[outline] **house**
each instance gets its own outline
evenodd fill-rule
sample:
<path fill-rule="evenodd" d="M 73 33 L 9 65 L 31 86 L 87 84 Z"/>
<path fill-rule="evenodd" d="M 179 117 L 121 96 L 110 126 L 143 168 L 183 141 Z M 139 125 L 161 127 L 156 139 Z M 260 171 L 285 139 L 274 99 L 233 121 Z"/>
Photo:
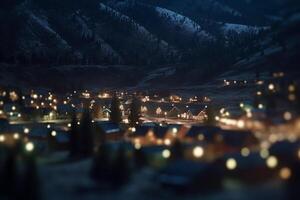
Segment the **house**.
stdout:
<path fill-rule="evenodd" d="M 281 164 L 284 165 L 290 165 L 294 160 L 298 160 L 300 155 L 300 141 L 291 142 L 289 141 L 281 141 L 275 143 L 269 148 L 269 152 L 270 154 L 275 156 L 279 159 Z"/>
<path fill-rule="evenodd" d="M 180 118 L 181 114 L 181 113 L 180 109 L 175 106 L 168 112 L 167 113 L 167 117 L 170 118 Z"/>
<path fill-rule="evenodd" d="M 250 147 L 258 144 L 258 140 L 251 131 L 235 130 L 220 130 L 215 136 L 215 143 L 219 146 L 221 151 L 226 152 L 235 152 L 239 151 L 244 147 Z"/>
<path fill-rule="evenodd" d="M 164 187 L 173 189 L 177 192 L 188 193 L 193 192 L 202 193 L 206 193 L 213 190 L 221 189 L 221 181 L 222 177 L 219 169 L 210 163 L 196 162 L 185 160 L 179 160 L 170 163 L 163 169 L 158 173 L 156 180 Z"/>
<path fill-rule="evenodd" d="M 226 178 L 234 179 L 242 181 L 249 184 L 253 184 L 258 183 L 264 181 L 269 178 L 272 178 L 272 176 L 274 172 L 273 171 L 268 169 L 265 159 L 262 158 L 258 152 L 252 152 L 248 154 L 250 155 L 244 156 L 240 153 L 229 153 L 224 155 L 220 158 L 215 161 L 215 165 L 220 167 L 223 171 Z"/>
<path fill-rule="evenodd" d="M 101 139 L 101 135 L 99 135 L 100 133 L 101 132 L 105 134 L 105 138 L 108 140 L 113 141 L 124 139 L 124 132 L 121 128 L 119 124 L 108 121 L 97 121 L 99 122 L 95 122 L 96 132 L 97 133 L 96 136 L 97 139 Z"/>
<path fill-rule="evenodd" d="M 193 140 L 204 141 L 208 143 L 213 143 L 215 140 L 216 134 L 222 130 L 218 127 L 212 126 L 192 126 L 188 131 L 185 136 L 185 139 L 189 141 Z"/>

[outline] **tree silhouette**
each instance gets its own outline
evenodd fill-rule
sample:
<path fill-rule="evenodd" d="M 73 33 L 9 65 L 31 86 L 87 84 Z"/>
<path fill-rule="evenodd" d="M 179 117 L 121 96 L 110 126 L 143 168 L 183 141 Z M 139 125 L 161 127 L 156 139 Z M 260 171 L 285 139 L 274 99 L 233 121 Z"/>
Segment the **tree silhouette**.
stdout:
<path fill-rule="evenodd" d="M 25 170 L 23 178 L 23 181 L 22 185 L 21 190 L 18 194 L 20 199 L 29 200 L 39 200 L 41 195 L 40 192 L 40 183 L 39 181 L 37 168 L 36 161 L 34 155 L 27 155 L 25 159 Z"/>
<path fill-rule="evenodd" d="M 139 122 L 140 114 L 140 105 L 139 98 L 138 100 L 135 96 L 135 99 L 134 97 L 130 106 L 130 113 L 128 117 L 129 121 L 131 127 L 135 127 Z"/>
<path fill-rule="evenodd" d="M 104 143 L 100 145 L 96 154 L 93 161 L 92 167 L 90 173 L 92 179 L 99 182 L 105 182 L 110 180 L 111 171 L 110 160 L 108 152 L 108 147 L 106 143 Z"/>
<path fill-rule="evenodd" d="M 92 120 L 90 114 L 89 109 L 85 109 L 81 120 L 80 135 L 80 151 L 83 157 L 84 156 L 89 156 L 93 154 L 94 150 L 93 132 L 92 127 Z"/>
<path fill-rule="evenodd" d="M 16 158 L 16 154 L 14 150 L 8 149 L 7 152 L 7 154 L 0 172 L 0 194 L 4 194 L 10 196 L 14 195 L 16 189 L 17 181 L 17 175 Z"/>
<path fill-rule="evenodd" d="M 116 94 L 115 94 L 112 99 L 111 104 L 111 108 L 110 106 L 111 111 L 110 116 L 110 121 L 116 123 L 120 123 L 122 120 L 121 112 L 120 107 L 120 102 Z"/>
<path fill-rule="evenodd" d="M 209 105 L 206 110 L 206 113 L 207 117 L 205 123 L 205 124 L 209 125 L 213 125 L 211 126 L 215 125 L 216 122 L 215 117 L 216 116 L 215 113 L 216 113 L 215 110 L 212 105 Z"/>
<path fill-rule="evenodd" d="M 182 144 L 179 139 L 176 139 L 174 142 L 174 143 L 171 148 L 171 155 L 170 160 L 174 160 L 172 161 L 182 159 L 184 158 L 184 150 Z"/>
<path fill-rule="evenodd" d="M 128 182 L 130 174 L 130 170 L 128 164 L 128 160 L 126 156 L 125 150 L 122 144 L 118 149 L 117 154 L 112 164 L 112 186 L 117 189 L 124 185 L 124 184 Z"/>
<path fill-rule="evenodd" d="M 69 144 L 70 156 L 77 156 L 80 152 L 80 136 L 77 123 L 76 113 L 74 112 L 72 117 L 71 128 L 69 132 L 70 137 Z"/>
<path fill-rule="evenodd" d="M 135 167 L 139 169 L 145 167 L 143 166 L 147 165 L 147 158 L 143 150 L 141 149 L 135 149 L 134 152 L 134 159 Z"/>

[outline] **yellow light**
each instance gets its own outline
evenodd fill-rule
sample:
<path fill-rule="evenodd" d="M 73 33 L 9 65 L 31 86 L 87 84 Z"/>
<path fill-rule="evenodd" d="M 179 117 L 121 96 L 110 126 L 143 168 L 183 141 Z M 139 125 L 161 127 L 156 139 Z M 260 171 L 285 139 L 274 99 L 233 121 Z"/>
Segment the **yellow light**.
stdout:
<path fill-rule="evenodd" d="M 178 130 L 178 129 L 174 127 L 173 129 L 172 127 L 172 132 L 173 134 L 177 134 Z"/>
<path fill-rule="evenodd" d="M 289 93 L 288 98 L 290 101 L 295 101 L 296 99 L 296 95 L 294 94 L 290 94 Z"/>
<path fill-rule="evenodd" d="M 171 140 L 169 139 L 165 139 L 164 142 L 164 144 L 168 146 L 171 145 Z"/>
<path fill-rule="evenodd" d="M 66 125 L 70 128 L 71 127 L 71 123 L 69 123 Z"/>
<path fill-rule="evenodd" d="M 292 114 L 290 112 L 286 111 L 283 115 L 283 118 L 287 121 L 291 120 L 292 118 Z"/>
<path fill-rule="evenodd" d="M 238 120 L 237 124 L 238 128 L 244 128 L 245 126 L 245 122 L 242 120 Z"/>
<path fill-rule="evenodd" d="M 25 129 L 23 130 L 25 134 L 27 134 L 31 131 L 27 128 L 23 128 Z"/>
<path fill-rule="evenodd" d="M 5 136 L 4 135 L 0 135 L 0 142 L 4 142 L 5 140 Z"/>
<path fill-rule="evenodd" d="M 278 161 L 276 157 L 275 156 L 272 156 L 268 157 L 268 159 L 266 161 L 267 166 L 270 168 L 274 168 L 278 165 Z"/>
<path fill-rule="evenodd" d="M 139 150 L 140 148 L 141 150 L 141 144 L 139 143 L 135 143 L 134 145 L 135 149 Z"/>
<path fill-rule="evenodd" d="M 245 157 L 249 156 L 250 152 L 250 150 L 246 147 L 245 147 L 241 149 L 241 155 Z"/>
<path fill-rule="evenodd" d="M 269 90 L 274 90 L 275 89 L 275 85 L 273 84 L 269 84 L 268 87 Z"/>
<path fill-rule="evenodd" d="M 220 120 L 220 117 L 219 116 L 215 116 L 215 120 L 218 121 Z"/>
<path fill-rule="evenodd" d="M 295 92 L 296 89 L 294 85 L 289 85 L 288 88 L 289 92 Z"/>
<path fill-rule="evenodd" d="M 198 146 L 193 149 L 193 153 L 194 157 L 198 158 L 202 157 L 204 153 L 204 149 L 202 147 Z"/>
<path fill-rule="evenodd" d="M 279 175 L 281 179 L 286 180 L 290 178 L 292 173 L 291 170 L 287 167 L 283 167 L 285 168 L 280 169 Z"/>
<path fill-rule="evenodd" d="M 261 91 L 257 91 L 256 95 L 257 93 L 257 96 L 261 96 L 262 94 L 262 92 Z"/>
<path fill-rule="evenodd" d="M 231 158 L 229 158 L 226 162 L 226 166 L 228 170 L 233 170 L 237 167 L 237 163 L 235 159 Z"/>
<path fill-rule="evenodd" d="M 26 151 L 30 152 L 34 150 L 34 144 L 30 142 L 28 142 L 25 146 Z"/>
<path fill-rule="evenodd" d="M 14 106 L 12 106 L 12 110 L 15 111 L 16 109 L 16 107 Z"/>
<path fill-rule="evenodd" d="M 136 128 L 134 127 L 132 127 L 131 130 L 131 132 L 134 132 L 132 133 L 136 132 Z"/>
<path fill-rule="evenodd" d="M 244 107 L 244 103 L 240 103 L 240 107 L 243 108 Z"/>
<path fill-rule="evenodd" d="M 199 134 L 198 136 L 198 140 L 203 141 L 205 138 L 206 137 L 202 134 Z"/>
<path fill-rule="evenodd" d="M 57 132 L 56 131 L 52 131 L 51 134 L 51 136 L 55 137 L 57 134 Z"/>
<path fill-rule="evenodd" d="M 19 135 L 20 134 L 16 133 L 13 135 L 14 139 L 19 139 Z"/>
<path fill-rule="evenodd" d="M 171 154 L 170 150 L 166 149 L 162 151 L 162 154 L 163 158 L 168 158 L 172 155 Z"/>
<path fill-rule="evenodd" d="M 269 156 L 269 152 L 268 149 L 262 149 L 260 152 L 260 156 L 265 159 L 266 158 Z"/>

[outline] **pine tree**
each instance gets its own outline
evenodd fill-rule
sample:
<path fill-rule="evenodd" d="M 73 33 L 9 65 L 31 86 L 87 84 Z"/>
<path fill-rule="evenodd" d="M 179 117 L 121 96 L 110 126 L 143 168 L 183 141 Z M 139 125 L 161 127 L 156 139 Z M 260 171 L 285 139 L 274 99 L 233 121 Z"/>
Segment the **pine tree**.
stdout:
<path fill-rule="evenodd" d="M 184 157 L 184 150 L 182 144 L 179 139 L 176 139 L 174 142 L 174 143 L 171 148 L 171 155 L 170 159 L 172 160 L 176 160 L 183 159 Z"/>
<path fill-rule="evenodd" d="M 17 182 L 17 173 L 16 160 L 16 156 L 15 151 L 11 150 L 7 150 L 7 154 L 3 164 L 3 166 L 1 166 L 0 177 L 0 194 L 4 194 L 10 196 L 11 196 L 15 193 Z"/>
<path fill-rule="evenodd" d="M 22 184 L 21 191 L 16 195 L 20 198 L 18 199 L 31 200 L 39 200 L 41 195 L 40 192 L 40 184 L 38 176 L 38 172 L 36 162 L 34 155 L 27 155 L 25 159 L 25 170 L 23 178 L 23 182 Z"/>
<path fill-rule="evenodd" d="M 143 166 L 147 165 L 147 158 L 143 150 L 141 149 L 135 149 L 134 152 L 134 159 L 135 167 L 139 169 L 145 167 Z"/>
<path fill-rule="evenodd" d="M 69 144 L 70 156 L 78 156 L 78 155 L 80 152 L 80 136 L 77 123 L 76 113 L 73 113 L 72 121 L 71 124 L 71 128 L 69 132 L 70 137 Z"/>
<path fill-rule="evenodd" d="M 49 131 L 47 137 L 49 150 L 51 151 L 56 149 L 57 145 L 56 145 L 57 143 L 56 138 L 53 134 L 52 136 L 53 132 L 54 131 Z"/>
<path fill-rule="evenodd" d="M 106 143 L 104 143 L 100 145 L 96 154 L 93 161 L 92 167 L 90 173 L 92 179 L 99 182 L 105 182 L 110 180 L 111 178 L 111 169 L 110 160 L 108 152 L 108 148 Z"/>
<path fill-rule="evenodd" d="M 132 101 L 130 108 L 130 113 L 128 117 L 129 121 L 131 127 L 135 127 L 137 124 L 138 122 L 139 124 L 140 113 L 141 109 L 140 111 L 140 103 L 138 99 L 136 98 L 135 97 Z"/>
<path fill-rule="evenodd" d="M 110 121 L 116 123 L 120 123 L 122 120 L 121 112 L 120 107 L 120 103 L 118 98 L 116 94 L 115 94 L 112 99 L 111 104 L 111 108 L 110 106 L 111 111 L 110 116 Z"/>
<path fill-rule="evenodd" d="M 119 188 L 129 181 L 130 172 L 126 155 L 125 150 L 123 147 L 124 146 L 120 146 L 117 152 L 117 154 L 112 165 L 112 177 L 111 182 L 112 180 L 112 186 L 117 189 Z"/>
<path fill-rule="evenodd" d="M 215 110 L 212 105 L 209 105 L 207 109 L 206 108 L 206 113 L 207 117 L 205 122 L 207 125 L 211 125 L 211 126 L 215 125 L 216 122 L 215 117 Z"/>
<path fill-rule="evenodd" d="M 81 121 L 80 134 L 80 149 L 82 156 L 89 156 L 93 154 L 94 150 L 93 132 L 92 127 L 92 120 L 90 114 L 89 109 L 86 109 L 83 114 Z"/>

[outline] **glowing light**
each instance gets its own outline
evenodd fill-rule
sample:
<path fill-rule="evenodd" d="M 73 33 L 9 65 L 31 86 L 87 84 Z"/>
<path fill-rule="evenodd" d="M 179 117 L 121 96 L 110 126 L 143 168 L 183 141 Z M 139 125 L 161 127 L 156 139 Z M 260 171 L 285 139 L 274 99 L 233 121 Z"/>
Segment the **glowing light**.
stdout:
<path fill-rule="evenodd" d="M 164 142 L 164 144 L 168 146 L 171 145 L 171 140 L 169 139 L 165 139 Z"/>
<path fill-rule="evenodd" d="M 268 159 L 266 161 L 267 166 L 270 168 L 274 168 L 278 165 L 278 161 L 276 157 L 275 156 L 272 156 L 268 157 Z"/>
<path fill-rule="evenodd" d="M 5 140 L 5 136 L 4 135 L 0 135 L 0 142 L 4 142 Z"/>
<path fill-rule="evenodd" d="M 193 153 L 194 157 L 198 158 L 202 157 L 204 153 L 204 149 L 202 147 L 198 146 L 193 149 Z"/>
<path fill-rule="evenodd" d="M 226 162 L 226 166 L 228 170 L 232 170 L 236 169 L 237 165 L 237 163 L 235 159 L 231 158 L 229 158 Z"/>
<path fill-rule="evenodd" d="M 257 93 L 257 96 L 261 96 L 262 94 L 262 92 L 261 91 L 257 91 L 256 95 Z"/>
<path fill-rule="evenodd" d="M 268 89 L 272 91 L 273 90 L 275 89 L 275 85 L 271 83 L 271 84 L 268 85 Z"/>
<path fill-rule="evenodd" d="M 281 179 L 286 180 L 290 178 L 292 174 L 291 170 L 287 167 L 283 167 L 285 168 L 280 169 L 279 175 Z"/>
<path fill-rule="evenodd" d="M 244 103 L 240 103 L 240 107 L 243 108 L 245 106 Z"/>
<path fill-rule="evenodd" d="M 290 101 L 295 101 L 296 99 L 296 95 L 294 94 L 290 94 L 289 93 L 288 98 Z"/>
<path fill-rule="evenodd" d="M 11 109 L 14 111 L 16 110 L 16 107 L 14 106 L 13 105 Z"/>
<path fill-rule="evenodd" d="M 57 132 L 56 131 L 52 131 L 51 134 L 51 136 L 55 137 L 57 134 Z"/>
<path fill-rule="evenodd" d="M 71 123 L 69 123 L 66 125 L 70 128 L 71 127 Z"/>
<path fill-rule="evenodd" d="M 17 133 L 16 132 L 13 136 L 14 139 L 19 139 L 19 134 Z"/>
<path fill-rule="evenodd" d="M 250 152 L 250 150 L 246 147 L 245 147 L 241 149 L 241 155 L 245 157 L 249 156 Z"/>
<path fill-rule="evenodd" d="M 132 127 L 131 130 L 131 132 L 134 132 L 132 133 L 136 132 L 136 128 L 134 127 Z"/>
<path fill-rule="evenodd" d="M 291 92 L 295 92 L 296 88 L 294 85 L 289 85 L 288 87 L 288 91 Z"/>
<path fill-rule="evenodd" d="M 265 159 L 266 158 L 269 156 L 269 152 L 268 149 L 262 149 L 260 152 L 260 156 Z"/>
<path fill-rule="evenodd" d="M 263 104 L 259 104 L 258 107 L 259 109 L 263 109 L 264 107 L 264 105 Z"/>
<path fill-rule="evenodd" d="M 283 115 L 283 118 L 287 121 L 291 120 L 292 118 L 292 113 L 291 113 L 287 111 L 287 113 L 286 111 Z"/>
<path fill-rule="evenodd" d="M 171 154 L 170 150 L 166 149 L 162 151 L 162 154 L 163 158 L 167 158 L 166 159 L 170 157 L 171 155 Z"/>
<path fill-rule="evenodd" d="M 23 132 L 26 134 L 27 134 L 31 131 L 27 128 L 24 128 Z"/>
<path fill-rule="evenodd" d="M 47 128 L 50 129 L 51 127 L 50 123 L 49 125 L 48 123 Z"/>
<path fill-rule="evenodd" d="M 237 123 L 238 128 L 244 128 L 245 126 L 245 122 L 242 120 L 238 120 Z"/>
<path fill-rule="evenodd" d="M 172 132 L 173 134 L 177 134 L 178 130 L 178 129 L 174 127 L 173 129 L 172 127 Z"/>
<path fill-rule="evenodd" d="M 26 143 L 25 147 L 26 151 L 30 152 L 34 150 L 34 144 L 30 142 Z"/>
<path fill-rule="evenodd" d="M 203 141 L 205 138 L 206 137 L 202 134 L 199 134 L 198 136 L 198 140 Z"/>
<path fill-rule="evenodd" d="M 138 150 L 141 149 L 141 144 L 139 143 L 135 143 L 134 146 L 134 148 Z"/>

